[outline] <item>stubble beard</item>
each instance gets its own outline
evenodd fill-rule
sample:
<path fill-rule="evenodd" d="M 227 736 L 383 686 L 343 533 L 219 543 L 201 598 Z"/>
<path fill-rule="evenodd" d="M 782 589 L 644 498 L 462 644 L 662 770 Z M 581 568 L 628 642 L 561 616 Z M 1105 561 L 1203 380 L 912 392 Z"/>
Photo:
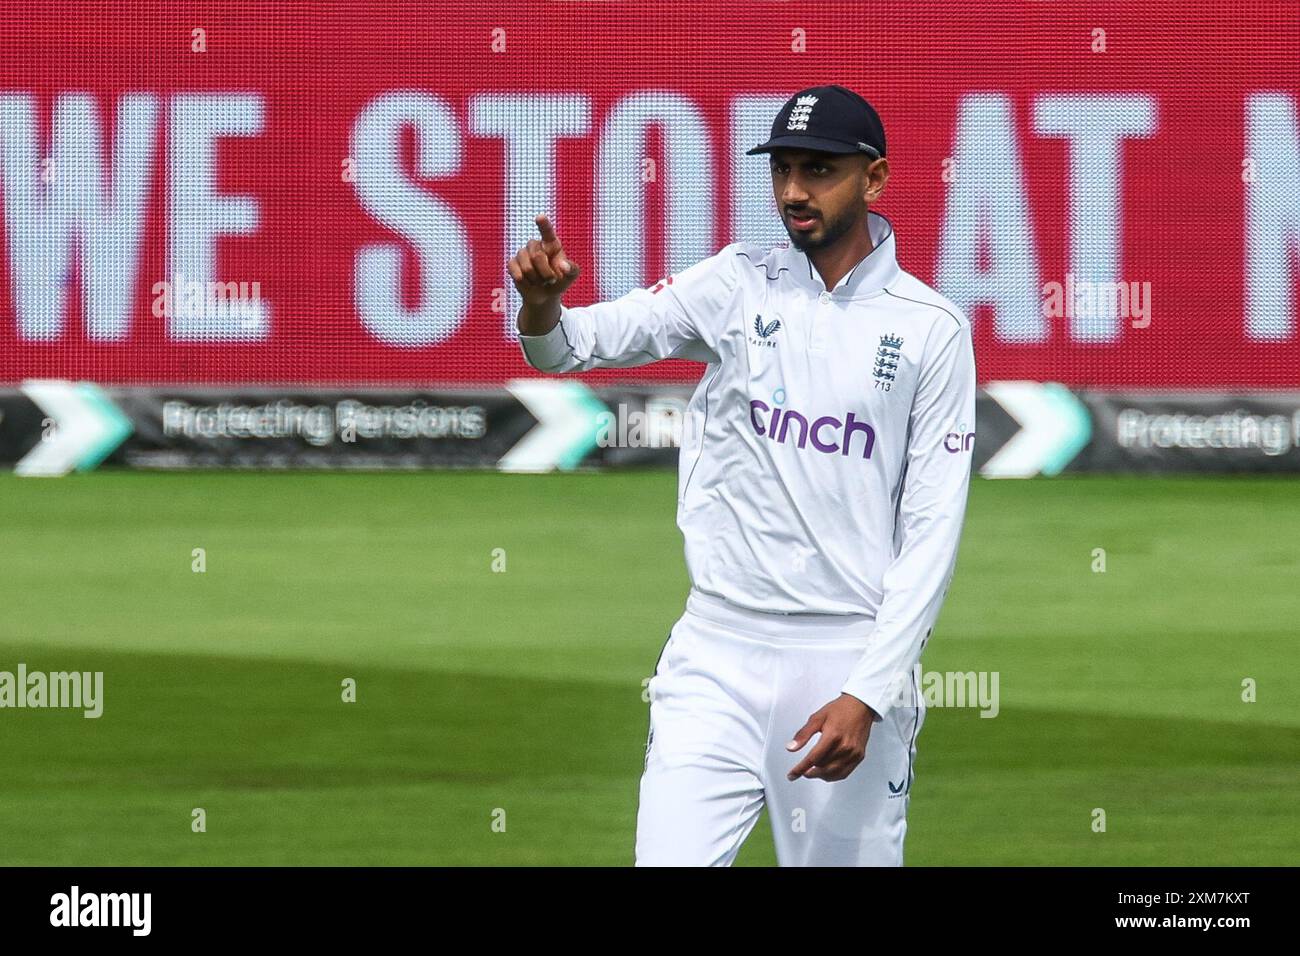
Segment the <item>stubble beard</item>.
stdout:
<path fill-rule="evenodd" d="M 823 229 L 821 235 L 816 238 L 806 237 L 792 228 L 787 219 L 782 219 L 792 246 L 803 252 L 815 251 L 829 247 L 851 231 L 858 224 L 858 219 L 850 211 L 833 220 L 822 219 Z"/>

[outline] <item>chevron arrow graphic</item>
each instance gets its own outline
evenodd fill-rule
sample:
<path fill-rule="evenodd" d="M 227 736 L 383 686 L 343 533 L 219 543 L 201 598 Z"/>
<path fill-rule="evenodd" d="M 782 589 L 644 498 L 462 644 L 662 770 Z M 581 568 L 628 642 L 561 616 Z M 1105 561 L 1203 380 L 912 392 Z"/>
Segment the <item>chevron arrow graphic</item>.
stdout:
<path fill-rule="evenodd" d="M 49 437 L 43 439 L 15 465 L 15 474 L 28 477 L 60 477 L 73 470 L 88 471 L 97 466 L 134 431 L 131 421 L 98 386 L 87 382 L 77 383 L 59 380 L 30 380 L 22 384 L 21 391 L 52 420 L 54 427 Z"/>
<path fill-rule="evenodd" d="M 598 416 L 609 411 L 606 405 L 585 385 L 579 382 L 542 379 L 522 379 L 508 383 L 507 388 L 539 422 L 499 460 L 498 469 L 510 472 L 541 472 L 574 469 L 597 443 L 600 422 Z"/>
<path fill-rule="evenodd" d="M 1087 409 L 1070 390 L 1060 384 L 1025 381 L 987 383 L 984 390 L 1021 426 L 1020 430 L 979 469 L 982 476 L 992 478 L 1021 478 L 1057 474 L 1089 443 L 1092 432 L 1091 417 Z"/>

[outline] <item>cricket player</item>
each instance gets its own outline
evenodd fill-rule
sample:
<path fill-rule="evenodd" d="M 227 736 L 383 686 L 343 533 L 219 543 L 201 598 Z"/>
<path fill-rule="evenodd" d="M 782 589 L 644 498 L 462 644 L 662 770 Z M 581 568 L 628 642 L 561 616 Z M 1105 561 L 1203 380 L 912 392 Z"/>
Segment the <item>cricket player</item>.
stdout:
<path fill-rule="evenodd" d="M 677 513 L 692 588 L 655 667 L 635 845 L 636 865 L 730 865 L 766 805 L 780 865 L 901 865 L 917 738 L 925 718 L 918 665 L 953 574 L 965 510 L 975 429 L 976 376 L 970 320 L 955 304 L 899 267 L 891 221 L 874 211 L 890 175 L 883 124 L 866 99 L 841 86 L 819 86 L 797 93 L 778 112 L 770 139 L 747 153 L 768 154 L 775 200 L 790 240 L 770 247 L 740 241 L 672 276 L 610 302 L 568 308 L 560 299 L 580 273 L 545 215 L 536 218 L 540 233 L 507 264 L 523 302 L 517 321 L 523 353 L 533 368 L 556 374 L 682 358 L 708 363 L 688 407 L 680 456 Z"/>

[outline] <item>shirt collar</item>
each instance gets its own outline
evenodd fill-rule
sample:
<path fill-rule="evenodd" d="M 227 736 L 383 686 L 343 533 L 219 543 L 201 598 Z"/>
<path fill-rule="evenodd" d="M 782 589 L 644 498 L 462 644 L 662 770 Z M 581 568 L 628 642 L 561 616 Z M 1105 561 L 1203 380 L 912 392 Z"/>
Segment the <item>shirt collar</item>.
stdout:
<path fill-rule="evenodd" d="M 835 298 L 859 298 L 877 294 L 894 280 L 900 272 L 896 259 L 894 230 L 891 221 L 879 213 L 868 210 L 868 228 L 874 248 L 843 277 L 830 293 Z M 808 256 L 791 244 L 789 248 L 790 260 L 790 274 L 796 283 L 818 295 L 826 291 L 823 280 Z"/>

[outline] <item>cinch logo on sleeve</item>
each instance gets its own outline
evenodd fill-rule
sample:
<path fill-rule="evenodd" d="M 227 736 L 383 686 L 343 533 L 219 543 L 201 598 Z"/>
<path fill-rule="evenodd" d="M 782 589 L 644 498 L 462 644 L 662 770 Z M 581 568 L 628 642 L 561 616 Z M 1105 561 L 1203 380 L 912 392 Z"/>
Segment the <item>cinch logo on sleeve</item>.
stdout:
<path fill-rule="evenodd" d="M 794 410 L 771 407 L 759 400 L 750 400 L 750 420 L 756 434 L 784 445 L 793 432 L 796 446 L 802 449 L 809 442 L 816 451 L 828 454 L 838 453 L 849 457 L 855 435 L 862 434 L 862 459 L 870 459 L 875 444 L 875 431 L 868 422 L 857 421 L 853 412 L 848 413 L 843 421 L 833 416 L 822 416 L 810 422 L 805 416 Z"/>
<path fill-rule="evenodd" d="M 944 437 L 943 444 L 944 449 L 950 453 L 958 453 L 970 451 L 973 446 L 976 434 L 974 431 L 966 432 L 964 423 L 956 431 L 950 432 Z"/>

